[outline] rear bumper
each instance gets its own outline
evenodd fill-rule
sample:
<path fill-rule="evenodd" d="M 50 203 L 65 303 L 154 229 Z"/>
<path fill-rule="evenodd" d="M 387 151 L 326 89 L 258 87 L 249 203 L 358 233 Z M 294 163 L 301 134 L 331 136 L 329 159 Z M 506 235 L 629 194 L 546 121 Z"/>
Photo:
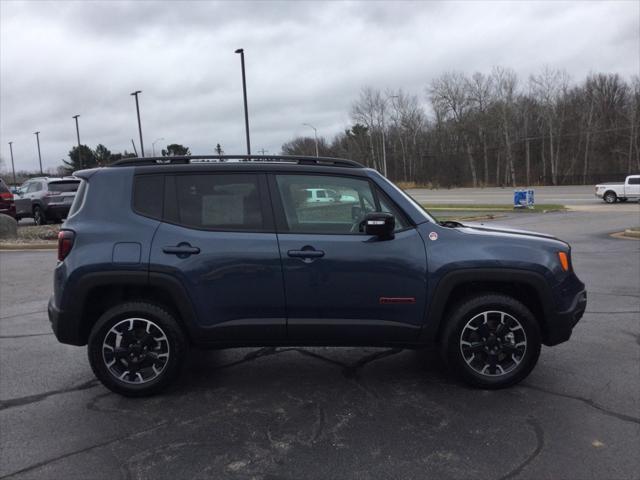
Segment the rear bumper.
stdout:
<path fill-rule="evenodd" d="M 11 216 L 12 218 L 16 218 L 16 212 L 15 205 L 12 205 L 8 207 L 0 207 L 0 214 Z"/>
<path fill-rule="evenodd" d="M 48 303 L 48 315 L 54 334 L 60 343 L 69 344 L 79 346 L 85 345 L 86 341 L 82 338 L 80 325 L 78 323 L 77 317 L 59 309 L 55 304 L 55 300 L 52 295 Z"/>
<path fill-rule="evenodd" d="M 67 217 L 70 210 L 71 206 L 70 204 L 50 204 L 46 206 L 45 214 L 47 217 L 52 218 L 62 219 Z"/>
<path fill-rule="evenodd" d="M 573 329 L 582 317 L 586 309 L 587 301 L 587 293 L 584 288 L 575 295 L 572 301 L 569 309 L 565 311 L 556 313 L 553 317 L 546 321 L 543 343 L 548 346 L 558 345 L 570 339 Z"/>

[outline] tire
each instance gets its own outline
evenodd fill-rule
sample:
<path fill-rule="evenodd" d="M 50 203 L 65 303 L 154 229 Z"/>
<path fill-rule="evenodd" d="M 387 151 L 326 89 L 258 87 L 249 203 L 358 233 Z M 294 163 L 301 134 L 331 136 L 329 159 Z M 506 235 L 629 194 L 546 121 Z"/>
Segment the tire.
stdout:
<path fill-rule="evenodd" d="M 160 392 L 167 388 L 179 375 L 187 353 L 188 345 L 184 334 L 175 317 L 162 307 L 141 301 L 142 302 L 128 302 L 111 308 L 100 317 L 92 329 L 88 340 L 88 355 L 93 372 L 103 385 L 114 392 L 125 396 L 134 397 L 149 396 Z"/>
<path fill-rule="evenodd" d="M 471 386 L 488 389 L 498 389 L 511 386 L 526 378 L 535 366 L 539 357 L 541 346 L 540 328 L 531 311 L 520 302 L 506 295 L 486 293 L 468 298 L 449 315 L 441 341 L 441 352 L 450 369 L 462 380 Z"/>
<path fill-rule="evenodd" d="M 606 203 L 612 204 L 616 202 L 617 200 L 617 196 L 615 192 L 612 191 L 608 191 L 604 194 L 603 199 Z"/>
<path fill-rule="evenodd" d="M 33 214 L 34 222 L 37 225 L 46 225 L 47 223 L 46 215 L 40 206 L 35 206 L 33 210 Z"/>

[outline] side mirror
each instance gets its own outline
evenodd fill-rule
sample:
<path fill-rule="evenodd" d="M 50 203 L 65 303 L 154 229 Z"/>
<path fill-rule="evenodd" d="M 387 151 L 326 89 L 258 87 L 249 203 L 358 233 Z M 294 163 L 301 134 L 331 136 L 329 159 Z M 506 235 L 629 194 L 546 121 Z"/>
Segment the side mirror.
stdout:
<path fill-rule="evenodd" d="M 391 239 L 394 237 L 395 219 L 393 215 L 385 212 L 371 212 L 366 215 L 362 223 L 364 227 L 364 232 L 369 235 L 377 236 L 381 239 Z"/>

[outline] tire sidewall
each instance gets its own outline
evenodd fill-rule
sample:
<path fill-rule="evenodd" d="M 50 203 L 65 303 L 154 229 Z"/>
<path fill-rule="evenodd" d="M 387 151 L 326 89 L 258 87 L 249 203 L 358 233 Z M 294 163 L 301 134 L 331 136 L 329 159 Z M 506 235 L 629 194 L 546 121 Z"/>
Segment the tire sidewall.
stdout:
<path fill-rule="evenodd" d="M 42 210 L 39 206 L 35 206 L 34 209 L 33 215 L 34 221 L 35 224 L 40 226 L 46 224 L 46 222 L 43 211 Z"/>
<path fill-rule="evenodd" d="M 617 198 L 616 194 L 612 192 L 606 192 L 604 196 L 604 201 L 607 203 L 612 204 L 616 202 Z M 608 199 L 612 198 L 612 200 L 611 201 Z"/>
<path fill-rule="evenodd" d="M 102 315 L 91 330 L 88 343 L 88 356 L 93 371 L 96 376 L 106 387 L 115 392 L 127 396 L 145 396 L 154 394 L 168 387 L 179 374 L 186 354 L 187 344 L 184 336 L 176 320 L 169 312 L 158 306 L 142 302 L 130 302 L 111 308 Z M 170 353 L 168 362 L 161 374 L 147 383 L 138 385 L 122 382 L 112 375 L 104 361 L 102 347 L 105 336 L 112 327 L 120 321 L 131 317 L 146 319 L 156 323 L 163 331 L 167 337 Z"/>
<path fill-rule="evenodd" d="M 466 300 L 459 308 L 455 309 L 449 317 L 443 340 L 443 353 L 446 362 L 463 381 L 477 387 L 494 389 L 507 387 L 519 382 L 527 376 L 535 366 L 539 356 L 541 345 L 541 336 L 539 326 L 532 313 L 521 303 L 510 297 L 501 295 L 482 295 Z M 527 340 L 527 348 L 521 363 L 512 372 L 496 377 L 491 377 L 480 374 L 467 365 L 460 349 L 460 340 L 462 331 L 467 322 L 476 315 L 489 310 L 502 311 L 514 317 L 524 328 Z"/>

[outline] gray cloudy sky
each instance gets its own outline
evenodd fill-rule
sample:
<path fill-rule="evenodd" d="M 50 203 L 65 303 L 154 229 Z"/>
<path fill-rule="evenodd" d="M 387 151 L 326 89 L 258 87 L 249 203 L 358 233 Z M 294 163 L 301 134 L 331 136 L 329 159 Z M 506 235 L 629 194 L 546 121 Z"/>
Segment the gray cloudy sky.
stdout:
<path fill-rule="evenodd" d="M 80 114 L 81 141 L 92 147 L 101 142 L 113 151 L 131 150 L 131 137 L 138 142 L 134 100 L 129 93 L 140 88 L 143 134 L 148 155 L 154 138 L 165 137 L 157 146 L 175 142 L 190 146 L 193 154 L 210 153 L 219 141 L 227 153 L 245 153 L 239 56 L 233 53 L 237 47 L 245 47 L 252 147 L 278 154 L 281 144 L 296 135 L 313 134 L 302 122 L 314 123 L 321 135 L 328 137 L 349 125 L 349 108 L 362 86 L 403 89 L 424 98 L 424 89 L 432 78 L 447 70 L 488 72 L 494 64 L 514 68 L 523 79 L 545 65 L 566 69 L 575 81 L 592 71 L 615 72 L 629 78 L 640 70 L 640 1 L 568 2 L 303 2 L 109 1 L 35 1 L 19 2 L 0 0 L 0 155 L 9 163 L 8 141 L 12 140 L 18 169 L 37 169 L 37 154 L 34 131 L 40 130 L 44 168 L 57 166 L 76 140 L 72 114 Z"/>

